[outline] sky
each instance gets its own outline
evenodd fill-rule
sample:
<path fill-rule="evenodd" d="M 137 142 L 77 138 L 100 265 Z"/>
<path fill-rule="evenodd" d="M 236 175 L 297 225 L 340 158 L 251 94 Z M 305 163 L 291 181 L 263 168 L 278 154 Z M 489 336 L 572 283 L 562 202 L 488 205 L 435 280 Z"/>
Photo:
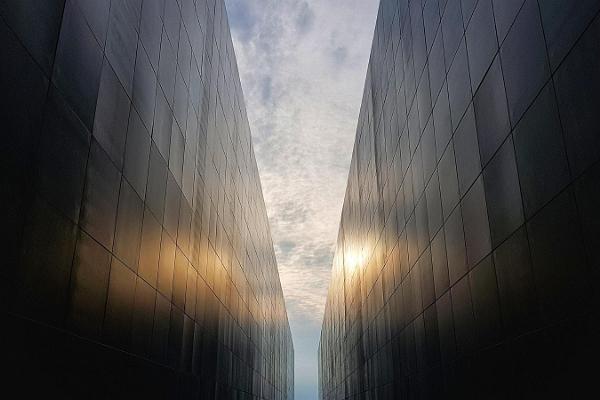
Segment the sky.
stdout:
<path fill-rule="evenodd" d="M 225 0 L 227 8 L 247 111 L 273 239 L 295 349 L 295 399 L 312 400 L 318 397 L 318 368 L 317 353 L 324 307 L 339 224 L 378 6 L 378 0 Z"/>

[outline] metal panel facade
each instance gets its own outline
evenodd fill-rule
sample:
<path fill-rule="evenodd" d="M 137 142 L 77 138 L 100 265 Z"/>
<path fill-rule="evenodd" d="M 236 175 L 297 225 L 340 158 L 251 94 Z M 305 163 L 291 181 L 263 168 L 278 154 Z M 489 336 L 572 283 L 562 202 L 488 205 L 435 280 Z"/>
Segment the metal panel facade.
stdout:
<path fill-rule="evenodd" d="M 61 398 L 178 398 L 293 399 L 293 348 L 225 7 L 223 0 L 4 0 L 0 2 L 1 173 L 3 230 L 2 295 L 2 348 L 4 364 L 11 372 L 6 381 L 26 398 L 36 395 Z"/>
<path fill-rule="evenodd" d="M 320 395 L 321 399 L 573 398 L 593 387 L 593 364 L 600 354 L 598 337 L 600 205 L 600 116 L 600 29 L 600 1 L 518 0 L 381 0 L 346 193 L 320 343 Z"/>

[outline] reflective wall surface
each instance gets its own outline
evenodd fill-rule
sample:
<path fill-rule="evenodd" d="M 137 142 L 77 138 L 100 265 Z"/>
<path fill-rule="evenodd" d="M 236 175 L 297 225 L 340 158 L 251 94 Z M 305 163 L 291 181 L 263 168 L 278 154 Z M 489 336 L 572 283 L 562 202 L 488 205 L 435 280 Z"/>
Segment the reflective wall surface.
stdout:
<path fill-rule="evenodd" d="M 293 399 L 293 348 L 224 3 L 220 0 L 1 0 L 0 4 L 1 172 L 0 177 L 3 236 L 1 277 L 2 327 L 0 340 L 8 385 L 27 399 L 39 395 L 55 398 L 114 398 Z"/>
<path fill-rule="evenodd" d="M 381 0 L 342 216 L 320 343 L 320 395 L 322 399 L 575 398 L 594 386 L 593 370 L 599 356 L 600 212 L 600 16 L 600 1 L 534 0 Z"/>

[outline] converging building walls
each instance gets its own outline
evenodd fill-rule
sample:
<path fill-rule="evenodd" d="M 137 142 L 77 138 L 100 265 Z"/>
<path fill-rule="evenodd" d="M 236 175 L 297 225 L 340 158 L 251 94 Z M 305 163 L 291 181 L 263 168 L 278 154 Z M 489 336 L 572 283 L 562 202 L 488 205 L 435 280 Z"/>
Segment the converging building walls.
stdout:
<path fill-rule="evenodd" d="M 351 164 L 320 343 L 320 395 L 321 399 L 562 398 L 583 397 L 595 380 L 592 372 L 600 354 L 598 309 L 600 214 L 600 116 L 600 1 L 492 0 L 381 0 Z"/>
<path fill-rule="evenodd" d="M 109 398 L 293 399 L 293 347 L 250 134 L 225 7 L 222 0 L 9 0 L 0 2 L 0 67 L 2 146 L 0 151 L 3 225 L 2 270 L 2 354 L 7 373 L 5 387 L 20 397 Z"/>

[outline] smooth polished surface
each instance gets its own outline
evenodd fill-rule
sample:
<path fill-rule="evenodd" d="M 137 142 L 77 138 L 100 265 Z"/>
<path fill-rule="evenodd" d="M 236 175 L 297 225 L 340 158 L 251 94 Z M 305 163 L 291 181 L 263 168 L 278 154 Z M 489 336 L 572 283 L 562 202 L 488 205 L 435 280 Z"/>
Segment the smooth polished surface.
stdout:
<path fill-rule="evenodd" d="M 0 335 L 6 367 L 5 389 L 23 398 L 158 399 L 293 399 L 293 346 L 271 238 L 224 3 L 220 0 L 95 0 L 37 1 L 2 0 L 0 6 L 0 71 L 2 143 L 0 184 L 5 192 L 0 201 L 6 238 L 2 248 L 3 261 L 0 273 L 3 329 Z"/>
<path fill-rule="evenodd" d="M 320 343 L 320 398 L 325 399 L 437 399 L 574 398 L 595 390 L 594 370 L 600 353 L 598 238 L 600 234 L 598 208 L 600 177 L 598 77 L 600 42 L 600 1 L 534 0 L 381 0 L 342 216 Z"/>

